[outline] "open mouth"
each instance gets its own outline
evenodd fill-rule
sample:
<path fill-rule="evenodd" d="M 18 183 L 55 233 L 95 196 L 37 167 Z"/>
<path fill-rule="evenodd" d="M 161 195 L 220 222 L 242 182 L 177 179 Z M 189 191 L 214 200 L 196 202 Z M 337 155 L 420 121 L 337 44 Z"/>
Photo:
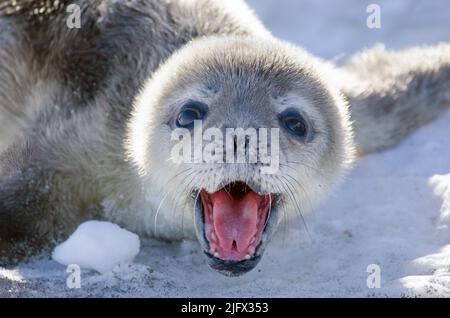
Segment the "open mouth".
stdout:
<path fill-rule="evenodd" d="M 264 248 L 272 232 L 276 213 L 277 194 L 260 194 L 256 192 L 246 183 L 239 181 L 228 184 L 213 194 L 201 189 L 198 194 L 199 198 L 196 205 L 196 226 L 198 235 L 209 259 L 209 263 L 211 267 L 228 276 L 236 276 L 249 271 L 254 268 L 261 258 Z"/>

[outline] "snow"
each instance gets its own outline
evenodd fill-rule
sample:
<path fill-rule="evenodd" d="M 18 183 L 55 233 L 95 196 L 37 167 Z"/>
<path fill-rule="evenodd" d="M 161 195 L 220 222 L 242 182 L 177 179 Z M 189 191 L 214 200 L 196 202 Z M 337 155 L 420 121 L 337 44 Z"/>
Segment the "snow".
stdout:
<path fill-rule="evenodd" d="M 447 225 L 450 224 L 450 174 L 446 175 L 436 175 L 430 178 L 430 184 L 434 189 L 434 194 L 442 198 L 442 203 L 440 211 L 440 220 L 442 223 Z"/>
<path fill-rule="evenodd" d="M 387 297 L 450 297 L 450 137 L 450 113 L 446 113 L 436 121 L 420 129 L 397 148 L 387 152 L 366 157 L 359 162 L 338 191 L 306 218 L 309 234 L 304 229 L 300 221 L 283 231 L 269 247 L 261 263 L 253 272 L 238 278 L 226 278 L 208 269 L 197 242 L 167 243 L 143 239 L 140 253 L 133 263 L 121 263 L 103 275 L 91 270 L 81 270 L 81 289 L 68 289 L 66 268 L 44 256 L 12 269 L 0 269 L 0 296 L 95 297 L 166 297 L 170 296 L 207 297 Z M 447 0 L 428 1 L 424 0 L 369 1 L 349 0 L 345 2 L 284 0 L 250 0 L 267 26 L 278 36 L 294 42 L 323 57 L 343 60 L 361 48 L 382 42 L 389 48 L 404 48 L 412 45 L 429 44 L 450 40 L 449 24 L 450 4 Z M 372 2 L 380 3 L 382 13 L 382 29 L 372 30 L 366 28 L 366 5 Z M 381 289 L 367 288 L 368 268 L 373 263 L 380 268 Z"/>
<path fill-rule="evenodd" d="M 52 255 L 53 260 L 63 265 L 75 264 L 84 269 L 93 269 L 101 273 L 105 273 L 111 271 L 117 265 L 122 262 L 131 262 L 139 252 L 140 248 L 140 241 L 137 235 L 119 227 L 119 226 L 108 222 L 94 221 L 82 223 L 73 234 L 64 242 L 56 247 Z"/>

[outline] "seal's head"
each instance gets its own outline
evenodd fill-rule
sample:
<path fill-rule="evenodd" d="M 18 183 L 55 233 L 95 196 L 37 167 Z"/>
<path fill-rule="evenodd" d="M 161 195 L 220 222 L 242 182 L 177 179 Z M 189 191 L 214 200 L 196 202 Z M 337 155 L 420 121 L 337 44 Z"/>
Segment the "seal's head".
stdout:
<path fill-rule="evenodd" d="M 351 134 L 346 104 L 330 84 L 320 65 L 304 51 L 277 40 L 264 39 L 216 37 L 194 41 L 173 55 L 153 76 L 145 86 L 135 105 L 134 114 L 129 126 L 129 153 L 149 186 L 161 192 L 161 200 L 171 201 L 172 211 L 167 211 L 166 219 L 180 220 L 183 215 L 192 215 L 197 236 L 211 267 L 227 275 L 240 275 L 254 268 L 261 258 L 268 243 L 281 219 L 307 212 L 341 177 L 352 157 Z M 156 208 L 160 214 L 161 203 Z"/>

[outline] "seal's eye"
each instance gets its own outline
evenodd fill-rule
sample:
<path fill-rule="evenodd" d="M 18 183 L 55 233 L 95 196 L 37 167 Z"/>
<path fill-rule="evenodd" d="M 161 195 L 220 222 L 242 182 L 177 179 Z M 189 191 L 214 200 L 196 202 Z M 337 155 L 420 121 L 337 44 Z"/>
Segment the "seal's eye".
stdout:
<path fill-rule="evenodd" d="M 199 102 L 191 101 L 185 104 L 179 113 L 176 120 L 176 125 L 181 128 L 186 128 L 191 129 L 194 125 L 194 121 L 203 119 L 206 113 L 206 105 Z"/>
<path fill-rule="evenodd" d="M 288 109 L 277 115 L 282 127 L 292 134 L 299 137 L 304 138 L 308 137 L 309 131 L 308 124 L 306 120 L 297 110 L 293 109 Z"/>

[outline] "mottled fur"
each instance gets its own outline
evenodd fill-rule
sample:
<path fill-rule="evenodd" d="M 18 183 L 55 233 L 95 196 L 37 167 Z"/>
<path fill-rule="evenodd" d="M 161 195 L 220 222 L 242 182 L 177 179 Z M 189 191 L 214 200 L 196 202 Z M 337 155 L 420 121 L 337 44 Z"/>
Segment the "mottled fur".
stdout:
<path fill-rule="evenodd" d="M 158 230 L 154 227 L 157 211 L 168 194 L 174 196 L 187 181 L 182 179 L 180 167 L 173 168 L 162 161 L 170 148 L 163 140 L 170 133 L 159 126 L 180 99 L 199 97 L 209 99 L 215 107 L 224 107 L 216 122 L 226 113 L 233 125 L 252 125 L 240 111 L 257 114 L 293 104 L 302 104 L 316 123 L 321 133 L 311 148 L 301 146 L 291 153 L 292 141 L 285 140 L 283 162 L 296 161 L 305 163 L 293 167 L 298 185 L 292 182 L 284 192 L 295 192 L 302 206 L 314 205 L 339 179 L 352 157 L 351 133 L 346 96 L 349 102 L 360 153 L 382 150 L 396 144 L 413 129 L 431 119 L 449 105 L 450 63 L 449 45 L 415 49 L 400 53 L 390 53 L 380 49 L 365 52 L 353 58 L 341 69 L 310 56 L 302 50 L 274 39 L 242 1 L 195 0 L 69 1 L 38 1 L 20 0 L 10 1 L 0 0 L 0 150 L 4 148 L 0 160 L 0 264 L 31 255 L 65 237 L 82 221 L 92 218 L 105 218 L 119 223 L 132 230 L 170 239 L 180 239 L 187 236 L 181 229 L 193 218 L 188 198 L 179 203 L 175 197 L 158 217 Z M 267 191 L 283 185 L 239 168 L 195 171 L 206 178 L 195 182 L 212 191 L 224 180 L 245 176 Z M 82 29 L 67 29 L 65 5 L 78 2 L 82 9 Z M 296 214 L 296 202 L 289 195 L 284 206 L 290 214 Z M 277 125 L 262 119 L 259 125 Z M 235 109 L 238 102 L 246 107 Z M 300 186 L 307 179 L 308 187 Z"/>

